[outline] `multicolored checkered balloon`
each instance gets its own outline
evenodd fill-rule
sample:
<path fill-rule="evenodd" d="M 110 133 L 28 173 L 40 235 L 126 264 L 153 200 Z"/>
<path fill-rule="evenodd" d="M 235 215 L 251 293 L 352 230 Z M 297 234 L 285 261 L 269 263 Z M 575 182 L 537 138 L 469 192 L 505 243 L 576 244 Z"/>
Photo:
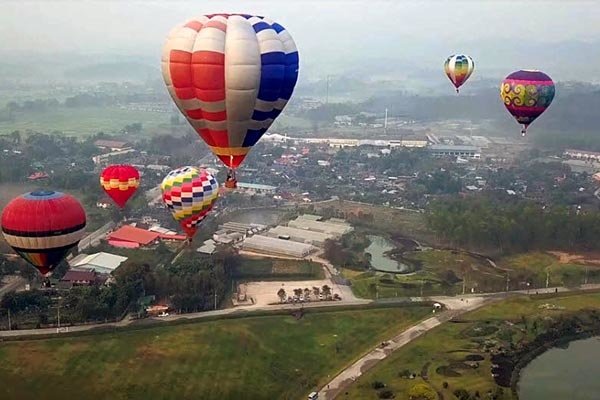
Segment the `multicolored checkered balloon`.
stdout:
<path fill-rule="evenodd" d="M 200 170 L 194 167 L 186 166 L 172 171 L 164 178 L 161 184 L 162 196 L 164 204 L 170 209 L 174 219 L 179 222 L 190 240 L 195 234 L 199 225 L 211 210 L 218 197 L 219 186 L 214 176 L 209 173 L 205 170 Z"/>

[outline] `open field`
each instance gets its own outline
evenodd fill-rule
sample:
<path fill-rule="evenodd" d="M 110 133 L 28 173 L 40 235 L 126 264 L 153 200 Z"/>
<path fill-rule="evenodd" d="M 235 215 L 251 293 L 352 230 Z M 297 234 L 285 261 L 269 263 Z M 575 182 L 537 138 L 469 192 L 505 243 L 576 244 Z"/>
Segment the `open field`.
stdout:
<path fill-rule="evenodd" d="M 321 264 L 304 260 L 294 260 L 270 258 L 254 258 L 244 257 L 241 264 L 235 267 L 232 272 L 233 278 L 241 281 L 264 280 L 273 280 L 277 281 L 284 280 L 311 279 L 324 279 L 324 274 Z"/>
<path fill-rule="evenodd" d="M 308 313 L 298 320 L 291 316 L 270 316 L 217 321 L 72 338 L 4 343 L 0 346 L 0 381 L 4 383 L 0 389 L 0 397 L 4 399 L 61 399 L 70 398 L 103 399 L 304 399 L 309 392 L 376 344 L 411 325 L 429 313 L 429 307 L 409 307 L 370 310 L 312 313 Z"/>
<path fill-rule="evenodd" d="M 35 131 L 45 132 L 60 131 L 68 135 L 79 136 L 91 135 L 101 131 L 108 133 L 118 132 L 126 125 L 138 122 L 142 123 L 144 131 L 154 133 L 161 125 L 166 133 L 170 132 L 169 119 L 171 114 L 158 112 L 126 110 L 115 107 L 87 107 L 75 108 L 62 107 L 48 111 L 43 112 L 17 113 L 15 122 L 0 122 L 0 134 L 7 134 L 15 130 L 25 131 L 29 129 Z"/>
<path fill-rule="evenodd" d="M 421 383 L 433 391 L 435 397 L 423 397 L 427 399 L 437 399 L 436 391 L 446 399 L 455 399 L 453 391 L 460 388 L 467 389 L 472 395 L 478 390 L 482 398 L 486 398 L 488 390 L 496 391 L 497 385 L 492 381 L 490 355 L 481 348 L 484 342 L 507 346 L 510 341 L 530 340 L 535 336 L 532 331 L 533 320 L 542 321 L 555 318 L 559 313 L 600 307 L 600 293 L 572 295 L 561 297 L 516 298 L 488 306 L 464 316 L 461 323 L 446 323 L 404 347 L 370 371 L 363 375 L 350 389 L 344 399 L 375 399 L 378 395 L 376 390 L 372 388 L 372 382 L 379 381 L 386 385 L 385 390 L 391 390 L 397 400 L 409 400 L 409 391 Z M 509 389 L 504 388 L 502 400 L 513 399 Z M 560 307 L 564 307 L 564 311 L 544 308 L 543 304 L 550 304 Z M 405 371 L 416 374 L 415 380 L 401 377 Z M 478 366 L 473 368 L 473 361 L 467 360 L 477 360 Z M 448 382 L 448 388 L 444 389 L 444 382 Z"/>
<path fill-rule="evenodd" d="M 378 272 L 367 272 L 350 277 L 354 293 L 359 297 L 372 298 L 401 297 L 408 296 L 450 295 L 462 293 L 463 287 L 463 279 L 467 279 L 464 285 L 465 292 L 501 291 L 505 289 L 505 275 L 493 267 L 485 260 L 463 253 L 446 250 L 426 250 L 405 253 L 406 258 L 418 262 L 421 269 L 413 274 L 393 274 Z"/>
<path fill-rule="evenodd" d="M 425 250 L 405 253 L 405 257 L 420 263 L 421 269 L 413 274 L 393 274 L 378 272 L 343 272 L 345 277 L 351 280 L 354 293 L 359 297 L 368 298 L 382 298 L 412 296 L 447 295 L 460 294 L 463 290 L 463 279 L 465 293 L 498 292 L 506 290 L 506 279 L 508 274 L 510 290 L 527 289 L 529 281 L 532 292 L 537 288 L 546 287 L 546 277 L 550 286 L 577 286 L 586 282 L 587 273 L 587 283 L 600 283 L 600 266 L 589 263 L 593 259 L 578 255 L 571 255 L 566 259 L 564 255 L 539 252 L 530 252 L 504 258 L 497 261 L 497 268 L 495 268 L 483 258 L 473 256 L 466 253 L 447 250 Z M 587 264 L 578 264 L 583 260 L 588 260 Z"/>
<path fill-rule="evenodd" d="M 349 201 L 328 201 L 330 202 L 311 204 L 317 214 L 323 209 L 332 208 L 348 214 L 352 213 L 356 215 L 360 212 L 373 215 L 373 221 L 368 223 L 368 227 L 375 229 L 379 233 L 388 233 L 396 236 L 400 235 L 408 237 L 431 244 L 436 244 L 437 239 L 431 231 L 426 227 L 425 214 L 417 212 L 397 209 Z"/>

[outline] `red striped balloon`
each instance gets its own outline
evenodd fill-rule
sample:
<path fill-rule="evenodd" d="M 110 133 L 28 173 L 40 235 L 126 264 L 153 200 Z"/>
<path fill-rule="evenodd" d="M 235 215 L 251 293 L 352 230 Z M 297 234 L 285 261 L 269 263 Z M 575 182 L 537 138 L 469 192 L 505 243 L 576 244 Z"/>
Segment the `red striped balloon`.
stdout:
<path fill-rule="evenodd" d="M 140 178 L 138 170 L 134 167 L 130 165 L 112 165 L 105 168 L 100 177 L 100 183 L 103 189 L 120 208 L 123 208 L 128 200 L 133 196 L 139 186 Z"/>
<path fill-rule="evenodd" d="M 66 255 L 83 237 L 86 224 L 86 217 L 84 209 L 78 201 L 70 195 L 52 191 L 38 190 L 20 196 L 12 200 L 4 209 L 1 216 L 1 229 L 8 244 L 23 258 L 35 267 L 44 275 L 53 270 L 63 259 Z"/>

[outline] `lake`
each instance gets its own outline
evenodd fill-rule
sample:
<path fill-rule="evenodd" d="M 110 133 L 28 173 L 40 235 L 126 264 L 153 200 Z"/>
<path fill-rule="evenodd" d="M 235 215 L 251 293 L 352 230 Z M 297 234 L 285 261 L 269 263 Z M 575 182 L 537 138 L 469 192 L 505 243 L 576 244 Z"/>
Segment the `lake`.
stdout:
<path fill-rule="evenodd" d="M 519 400 L 541 400 L 558 399 L 581 400 L 596 400 L 600 398 L 600 337 L 572 341 L 567 348 L 554 348 L 542 354 L 535 359 L 522 370 L 519 385 Z"/>
<path fill-rule="evenodd" d="M 385 253 L 396 248 L 396 246 L 390 241 L 380 236 L 371 235 L 367 236 L 371 243 L 364 251 L 371 254 L 371 264 L 374 269 L 385 272 L 398 273 L 403 273 L 410 272 L 411 270 L 410 266 L 399 262 L 388 257 L 383 253 Z"/>

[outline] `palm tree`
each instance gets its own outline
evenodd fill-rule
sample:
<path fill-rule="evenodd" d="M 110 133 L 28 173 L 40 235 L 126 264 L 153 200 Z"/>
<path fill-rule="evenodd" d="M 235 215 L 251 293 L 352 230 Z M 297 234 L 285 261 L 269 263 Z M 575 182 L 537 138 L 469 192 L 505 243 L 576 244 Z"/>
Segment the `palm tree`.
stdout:
<path fill-rule="evenodd" d="M 305 298 L 309 298 L 310 296 L 311 290 L 307 288 L 305 288 L 304 291 L 304 296 Z"/>
<path fill-rule="evenodd" d="M 280 302 L 284 302 L 286 300 L 287 296 L 287 295 L 284 289 L 282 288 L 281 287 L 277 293 L 277 295 L 280 299 Z"/>

